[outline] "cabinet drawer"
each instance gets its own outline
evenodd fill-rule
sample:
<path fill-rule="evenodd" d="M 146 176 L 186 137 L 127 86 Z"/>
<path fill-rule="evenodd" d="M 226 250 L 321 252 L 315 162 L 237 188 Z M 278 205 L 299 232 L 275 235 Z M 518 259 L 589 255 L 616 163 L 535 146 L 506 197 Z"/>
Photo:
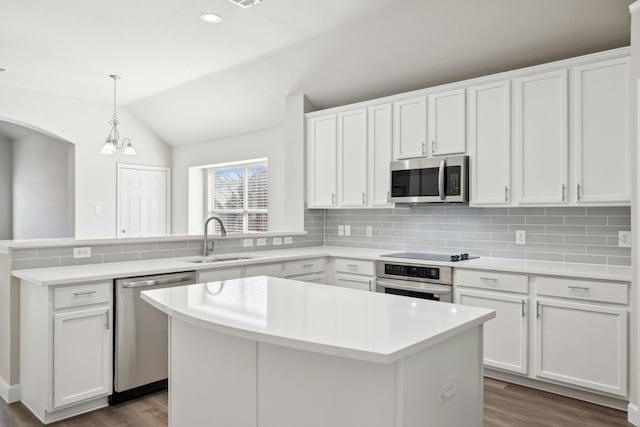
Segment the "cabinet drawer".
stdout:
<path fill-rule="evenodd" d="M 338 273 L 359 274 L 360 275 L 375 276 L 375 267 L 374 263 L 370 261 L 366 261 L 350 259 L 340 258 L 336 258 L 334 262 L 335 271 Z"/>
<path fill-rule="evenodd" d="M 111 283 L 107 282 L 102 283 L 86 284 L 56 288 L 53 291 L 54 309 L 60 309 L 70 307 L 82 306 L 100 303 L 108 303 L 111 299 Z"/>
<path fill-rule="evenodd" d="M 282 264 L 262 264 L 260 265 L 253 265 L 245 267 L 245 277 L 261 276 L 278 277 L 276 278 L 282 277 Z"/>
<path fill-rule="evenodd" d="M 628 285 L 624 283 L 614 282 L 602 282 L 585 280 L 550 277 L 536 277 L 536 294 L 542 295 L 593 301 L 621 304 L 628 304 Z"/>
<path fill-rule="evenodd" d="M 356 275 L 342 274 L 336 274 L 336 286 L 360 290 L 369 291 L 375 291 L 375 277 L 364 277 Z"/>
<path fill-rule="evenodd" d="M 324 273 L 315 273 L 311 274 L 303 275 L 293 277 L 289 277 L 290 280 L 295 280 L 304 282 L 308 282 L 320 284 L 326 284 L 326 278 Z"/>
<path fill-rule="evenodd" d="M 243 277 L 243 268 L 228 268 L 226 269 L 221 269 L 202 271 L 198 271 L 198 282 L 201 283 L 218 281 L 225 280 L 238 279 Z"/>
<path fill-rule="evenodd" d="M 287 262 L 284 264 L 283 275 L 284 277 L 288 277 L 298 275 L 320 272 L 324 272 L 326 263 L 324 258 L 315 258 L 317 259 L 312 259 L 293 261 Z"/>
<path fill-rule="evenodd" d="M 454 269 L 454 286 L 461 286 L 505 291 L 509 292 L 528 293 L 528 276 L 508 273 L 501 273 L 490 271 L 466 270 L 458 269 Z"/>

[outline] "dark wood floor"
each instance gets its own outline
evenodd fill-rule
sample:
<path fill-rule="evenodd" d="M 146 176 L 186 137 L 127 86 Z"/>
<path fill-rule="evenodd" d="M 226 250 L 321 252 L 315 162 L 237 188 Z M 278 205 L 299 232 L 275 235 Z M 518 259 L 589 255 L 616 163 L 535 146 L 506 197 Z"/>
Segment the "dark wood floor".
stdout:
<path fill-rule="evenodd" d="M 604 427 L 631 426 L 626 420 L 626 413 L 555 395 L 490 379 L 485 379 L 485 410 L 484 423 L 485 427 Z M 135 401 L 99 410 L 51 425 L 58 427 L 162 427 L 167 425 L 167 393 L 159 393 Z M 21 403 L 8 405 L 0 398 L 0 427 L 22 427 L 43 426 Z"/>

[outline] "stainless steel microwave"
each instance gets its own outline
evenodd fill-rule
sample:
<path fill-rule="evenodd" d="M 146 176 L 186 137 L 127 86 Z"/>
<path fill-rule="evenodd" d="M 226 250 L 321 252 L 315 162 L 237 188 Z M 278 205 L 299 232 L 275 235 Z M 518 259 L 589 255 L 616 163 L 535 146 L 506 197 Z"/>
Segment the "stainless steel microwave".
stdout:
<path fill-rule="evenodd" d="M 468 156 L 452 156 L 437 158 L 416 158 L 391 162 L 391 202 L 412 204 L 419 203 L 463 203 L 468 202 L 468 180 L 469 160 Z"/>

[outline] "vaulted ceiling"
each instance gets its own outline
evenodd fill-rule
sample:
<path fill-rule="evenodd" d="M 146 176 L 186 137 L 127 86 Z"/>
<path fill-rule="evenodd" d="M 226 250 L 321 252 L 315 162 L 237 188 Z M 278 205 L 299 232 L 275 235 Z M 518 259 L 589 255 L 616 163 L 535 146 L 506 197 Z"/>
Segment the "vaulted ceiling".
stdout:
<path fill-rule="evenodd" d="M 285 96 L 298 92 L 305 93 L 317 108 L 328 107 L 627 45 L 630 31 L 629 0 L 267 0 L 249 9 L 241 9 L 227 0 L 158 0 L 114 1 L 58 0 L 52 3 L 33 0 L 0 0 L 0 66 L 8 69 L 0 75 L 0 83 L 110 103 L 112 88 L 107 73 L 123 74 L 118 96 L 128 109 L 168 143 L 175 145 L 199 142 L 275 126 L 283 122 Z M 212 12 L 223 16 L 223 23 L 212 25 L 198 21 L 201 12 Z"/>

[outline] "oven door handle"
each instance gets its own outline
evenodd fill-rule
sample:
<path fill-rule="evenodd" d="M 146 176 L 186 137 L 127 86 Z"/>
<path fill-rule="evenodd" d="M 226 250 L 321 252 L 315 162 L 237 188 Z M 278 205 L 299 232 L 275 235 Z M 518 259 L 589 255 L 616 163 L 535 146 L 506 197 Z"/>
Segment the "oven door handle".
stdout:
<path fill-rule="evenodd" d="M 440 161 L 438 177 L 438 183 L 439 195 L 441 200 L 445 200 L 446 196 L 445 191 L 445 171 L 446 163 L 445 159 L 441 159 Z"/>
<path fill-rule="evenodd" d="M 446 295 L 452 293 L 452 287 L 448 285 L 443 285 L 424 283 L 420 282 L 420 285 L 409 285 L 410 281 L 387 280 L 378 278 L 376 281 L 376 285 L 386 288 L 390 288 L 413 291 L 427 293 L 431 293 L 441 295 Z"/>

